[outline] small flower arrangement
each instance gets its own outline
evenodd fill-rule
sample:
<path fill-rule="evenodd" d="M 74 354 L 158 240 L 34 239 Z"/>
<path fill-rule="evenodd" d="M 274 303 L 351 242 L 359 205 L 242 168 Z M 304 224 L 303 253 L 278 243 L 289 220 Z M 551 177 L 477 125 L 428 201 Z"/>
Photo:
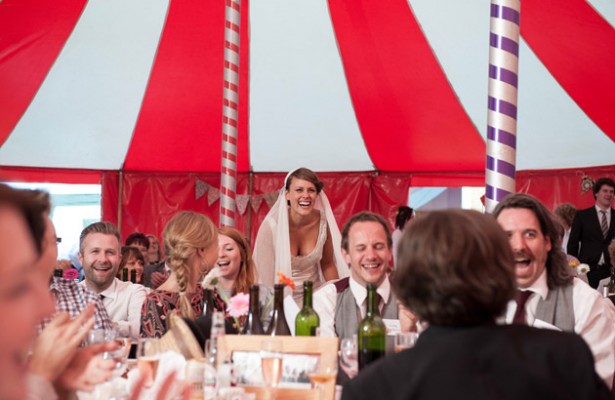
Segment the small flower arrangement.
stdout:
<path fill-rule="evenodd" d="M 578 260 L 573 258 L 568 261 L 568 266 L 574 269 L 577 273 L 579 275 L 588 274 L 586 273 L 590 271 L 589 265 L 584 263 L 580 263 Z"/>
<path fill-rule="evenodd" d="M 249 308 L 249 295 L 245 293 L 238 293 L 230 299 L 224 290 L 217 290 L 218 294 L 227 305 L 226 311 L 234 320 L 235 328 L 236 326 L 240 332 L 240 327 L 239 318 L 248 314 Z M 202 286 L 204 289 L 215 290 L 218 286 L 221 273 L 219 267 L 214 267 L 205 277 L 202 282 Z"/>
<path fill-rule="evenodd" d="M 281 272 L 277 272 L 278 278 L 278 284 L 284 284 L 294 291 L 296 287 L 292 279 L 288 277 Z"/>
<path fill-rule="evenodd" d="M 79 278 L 79 273 L 76 269 L 72 268 L 68 268 L 70 269 L 66 269 L 63 273 L 63 278 L 69 280 L 74 280 Z"/>

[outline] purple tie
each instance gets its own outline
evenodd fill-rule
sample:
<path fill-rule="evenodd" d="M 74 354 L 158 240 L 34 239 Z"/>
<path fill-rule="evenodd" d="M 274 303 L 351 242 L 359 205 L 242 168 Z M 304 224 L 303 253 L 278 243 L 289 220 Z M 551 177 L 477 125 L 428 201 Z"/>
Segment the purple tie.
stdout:
<path fill-rule="evenodd" d="M 515 299 L 517 306 L 513 319 L 512 324 L 522 324 L 527 325 L 525 304 L 532 293 L 531 291 L 525 291 L 517 290 L 515 297 Z"/>

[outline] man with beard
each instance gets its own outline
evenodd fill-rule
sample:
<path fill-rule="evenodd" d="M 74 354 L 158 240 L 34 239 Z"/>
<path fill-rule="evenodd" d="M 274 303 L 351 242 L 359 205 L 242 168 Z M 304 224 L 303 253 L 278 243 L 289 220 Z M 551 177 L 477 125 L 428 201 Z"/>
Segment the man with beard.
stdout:
<path fill-rule="evenodd" d="M 100 296 L 110 317 L 118 327 L 121 335 L 131 336 L 137 340 L 140 330 L 141 309 L 147 293 L 142 285 L 122 281 L 116 278 L 121 258 L 120 247 L 120 236 L 115 226 L 108 222 L 96 222 L 88 226 L 81 232 L 80 241 L 79 260 L 83 266 L 85 279 L 81 284 L 86 286 Z"/>
<path fill-rule="evenodd" d="M 577 278 L 572 277 L 566 261 L 566 255 L 560 250 L 561 237 L 554 218 L 542 203 L 532 196 L 525 194 L 511 194 L 499 203 L 493 214 L 502 228 L 508 235 L 510 245 L 514 255 L 516 280 L 519 288 L 515 300 L 509 303 L 506 314 L 506 323 L 519 323 L 537 327 L 542 327 L 577 333 L 583 337 L 593 352 L 596 370 L 610 388 L 612 387 L 615 368 L 615 311 L 611 302 L 602 298 L 599 293 Z"/>

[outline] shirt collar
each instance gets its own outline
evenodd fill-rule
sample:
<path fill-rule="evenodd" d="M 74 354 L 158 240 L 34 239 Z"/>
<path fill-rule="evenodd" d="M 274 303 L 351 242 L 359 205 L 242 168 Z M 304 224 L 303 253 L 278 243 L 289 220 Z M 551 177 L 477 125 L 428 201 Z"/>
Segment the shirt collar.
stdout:
<path fill-rule="evenodd" d="M 100 296 L 101 295 L 105 297 L 103 298 L 115 299 L 117 296 L 117 288 L 118 282 L 122 282 L 117 278 L 114 278 L 114 279 L 109 287 L 103 291 L 97 294 Z M 80 284 L 87 288 L 87 285 L 85 280 L 84 280 L 80 282 Z"/>
<path fill-rule="evenodd" d="M 600 218 L 602 214 L 600 213 L 605 210 L 607 218 L 609 218 L 611 213 L 611 208 L 609 207 L 604 210 L 602 210 L 596 203 L 595 208 L 597 213 Z"/>
<path fill-rule="evenodd" d="M 530 287 L 526 289 L 519 289 L 522 290 L 528 290 L 533 292 L 541 296 L 544 301 L 548 295 L 547 272 L 545 265 L 545 269 L 542 273 Z"/>
<path fill-rule="evenodd" d="M 355 299 L 357 305 L 361 305 L 365 302 L 367 295 L 367 289 L 362 285 L 356 281 L 350 276 L 349 283 L 350 289 Z M 390 296 L 390 283 L 387 275 L 380 286 L 377 289 L 377 293 L 381 296 L 385 304 L 387 304 L 389 300 Z"/>

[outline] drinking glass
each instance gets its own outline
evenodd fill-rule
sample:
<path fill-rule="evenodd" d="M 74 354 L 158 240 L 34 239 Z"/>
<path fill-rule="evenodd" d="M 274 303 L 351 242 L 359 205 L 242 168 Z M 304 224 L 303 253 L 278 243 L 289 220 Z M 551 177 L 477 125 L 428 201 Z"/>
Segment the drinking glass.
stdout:
<path fill-rule="evenodd" d="M 358 373 L 358 347 L 357 336 L 356 334 L 349 338 L 342 338 L 340 345 L 340 363 L 344 370 L 350 378 L 355 377 Z"/>
<path fill-rule="evenodd" d="M 313 388 L 318 390 L 320 400 L 327 398 L 326 393 L 326 389 L 329 385 L 333 388 L 335 387 L 329 383 L 335 381 L 338 369 L 338 360 L 336 355 L 326 354 L 322 354 L 314 370 L 308 374 Z"/>
<path fill-rule="evenodd" d="M 132 340 L 129 334 L 122 334 L 118 328 L 114 327 L 112 330 L 107 332 L 106 336 L 106 340 L 115 342 L 117 349 L 103 354 L 103 358 L 113 360 L 115 363 L 113 374 L 114 377 L 121 377 L 126 369 L 127 361 L 131 346 Z"/>
<path fill-rule="evenodd" d="M 155 346 L 158 339 L 150 338 L 140 338 L 138 342 L 137 351 L 137 363 L 140 374 L 145 377 L 145 387 L 151 387 L 155 381 L 159 362 L 159 355 Z"/>
<path fill-rule="evenodd" d="M 397 332 L 395 335 L 394 348 L 395 352 L 399 352 L 409 348 L 413 347 L 418 337 L 418 333 L 414 332 Z"/>
<path fill-rule="evenodd" d="M 283 351 L 283 345 L 281 340 L 277 339 L 268 339 L 261 342 L 261 364 L 263 376 L 263 381 L 266 387 L 271 388 L 277 387 L 281 379 L 282 373 Z"/>

